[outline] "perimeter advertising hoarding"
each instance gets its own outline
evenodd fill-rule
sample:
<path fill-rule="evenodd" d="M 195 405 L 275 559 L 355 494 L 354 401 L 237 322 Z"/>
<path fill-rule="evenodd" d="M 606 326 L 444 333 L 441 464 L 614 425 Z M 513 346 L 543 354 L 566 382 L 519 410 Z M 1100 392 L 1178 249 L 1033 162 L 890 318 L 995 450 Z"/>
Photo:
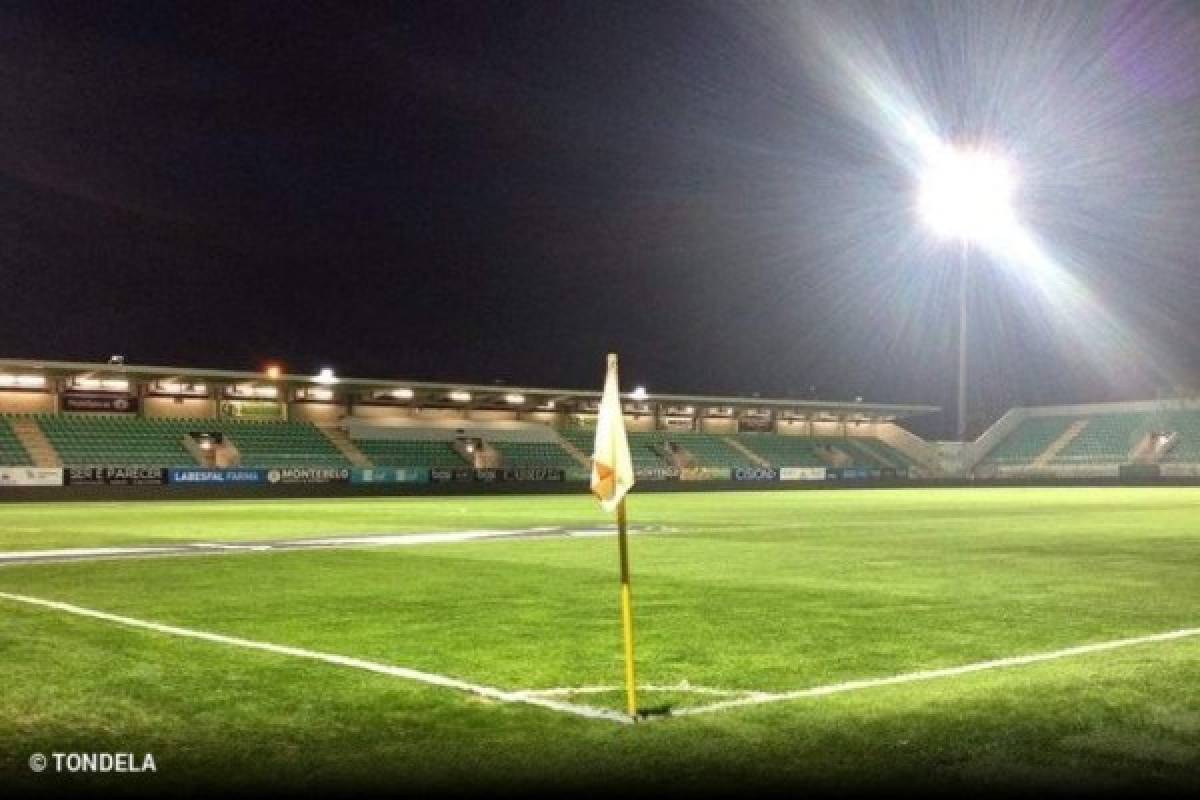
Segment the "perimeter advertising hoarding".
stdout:
<path fill-rule="evenodd" d="M 779 472 L 777 469 L 765 467 L 738 467 L 733 469 L 733 479 L 739 481 L 774 481 L 779 479 Z"/>
<path fill-rule="evenodd" d="M 136 413 L 138 409 L 138 398 L 124 395 L 64 393 L 61 397 L 62 411 L 85 412 L 123 413 Z"/>
<path fill-rule="evenodd" d="M 821 466 L 819 467 L 780 467 L 780 481 L 821 481 L 826 479 L 826 467 Z"/>
<path fill-rule="evenodd" d="M 771 432 L 773 428 L 772 420 L 770 416 L 744 416 L 737 419 L 738 432 Z"/>
<path fill-rule="evenodd" d="M 168 478 L 171 485 L 255 484 L 263 484 L 266 480 L 266 471 L 261 469 L 184 469 L 170 469 Z"/>
<path fill-rule="evenodd" d="M 1125 464 L 1118 467 L 1118 476 L 1121 478 L 1142 479 L 1147 478 L 1157 478 L 1161 476 L 1161 466 L 1158 464 Z"/>
<path fill-rule="evenodd" d="M 529 467 L 531 468 L 510 468 L 478 469 L 474 470 L 474 480 L 481 482 L 517 481 L 560 482 L 564 480 L 564 469 L 555 468 Z"/>
<path fill-rule="evenodd" d="M 266 471 L 266 479 L 269 484 L 316 484 L 349 483 L 351 479 L 351 470 L 347 468 L 273 468 Z"/>
<path fill-rule="evenodd" d="M 681 476 L 681 469 L 673 467 L 635 467 L 634 472 L 635 481 L 651 481 L 678 480 Z"/>
<path fill-rule="evenodd" d="M 63 468 L 12 467 L 0 468 L 0 487 L 13 486 L 62 486 L 64 482 Z"/>
<path fill-rule="evenodd" d="M 731 480 L 731 468 L 725 467 L 687 467 L 679 470 L 679 476 L 681 480 L 686 481 Z"/>
<path fill-rule="evenodd" d="M 465 468 L 432 468 L 430 474 L 431 480 L 438 483 L 445 482 L 467 482 L 472 480 L 474 469 Z"/>
<path fill-rule="evenodd" d="M 125 467 L 69 467 L 64 470 L 65 483 L 69 485 L 144 486 L 167 484 L 168 469 L 163 468 Z"/>
<path fill-rule="evenodd" d="M 431 478 L 429 468 L 406 467 L 394 468 L 353 469 L 351 473 L 351 483 L 358 484 L 389 483 L 429 483 Z"/>

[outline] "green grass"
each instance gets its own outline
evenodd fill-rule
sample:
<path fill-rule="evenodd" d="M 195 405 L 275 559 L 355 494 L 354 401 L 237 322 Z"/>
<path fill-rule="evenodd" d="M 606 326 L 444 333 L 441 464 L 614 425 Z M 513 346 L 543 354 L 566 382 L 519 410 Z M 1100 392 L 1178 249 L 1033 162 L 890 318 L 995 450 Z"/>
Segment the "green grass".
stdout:
<path fill-rule="evenodd" d="M 1013 669 L 623 727 L 478 699 L 389 677 L 138 631 L 0 600 L 0 785 L 29 790 L 89 787 L 151 792 L 198 787 L 397 787 L 409 791 L 605 785 L 677 790 L 793 784 L 819 790 L 907 787 L 1200 790 L 1200 640 L 1180 640 Z M 631 522 L 679 529 L 632 539 L 641 683 L 779 691 L 1055 649 L 1200 625 L 1200 489 L 1151 488 L 837 491 L 637 495 L 630 500 Z M 509 689 L 618 684 L 621 677 L 614 540 L 589 538 L 0 567 L 0 589 L 157 621 L 418 668 Z M 112 504 L 0 505 L 0 550 L 180 540 L 240 540 L 349 533 L 610 523 L 587 496 Z M 76 750 L 154 751 L 160 772 L 152 776 L 34 776 L 24 764 L 30 752 Z M 685 694 L 646 696 L 646 705 L 707 702 Z M 576 700 L 619 707 L 615 692 Z"/>

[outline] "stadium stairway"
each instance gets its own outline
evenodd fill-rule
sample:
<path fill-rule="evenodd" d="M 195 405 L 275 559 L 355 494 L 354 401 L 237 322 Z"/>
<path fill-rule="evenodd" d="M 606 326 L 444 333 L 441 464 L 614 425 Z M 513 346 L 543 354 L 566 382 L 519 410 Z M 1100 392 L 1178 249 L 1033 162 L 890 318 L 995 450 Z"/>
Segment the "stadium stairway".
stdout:
<path fill-rule="evenodd" d="M 1064 450 L 1082 433 L 1089 423 L 1088 419 L 1079 419 L 1070 424 L 1064 432 L 1056 439 L 1040 454 L 1034 459 L 1031 466 L 1040 469 L 1049 466 L 1058 455 Z"/>
<path fill-rule="evenodd" d="M 827 462 L 819 456 L 813 439 L 805 436 L 782 435 L 764 432 L 760 433 L 740 433 L 735 436 L 742 445 L 776 467 L 813 467 L 826 466 Z"/>
<path fill-rule="evenodd" d="M 768 468 L 772 466 L 767 459 L 755 453 L 735 438 L 732 436 L 722 436 L 721 439 L 725 444 L 742 454 L 747 459 L 759 466 Z"/>
<path fill-rule="evenodd" d="M 1046 451 L 1068 428 L 1071 420 L 1059 416 L 1045 417 L 1024 418 L 1016 425 L 987 452 L 980 461 L 981 465 L 1004 467 L 1022 467 L 1027 466 L 1042 453 Z"/>
<path fill-rule="evenodd" d="M 32 418 L 23 416 L 9 420 L 12 432 L 15 437 L 25 449 L 33 466 L 50 468 L 62 466 L 62 462 L 57 452 L 36 423 Z"/>
<path fill-rule="evenodd" d="M 318 431 L 323 434 L 336 449 L 354 466 L 360 468 L 372 468 L 376 465 L 360 450 L 354 444 L 343 429 L 335 427 L 318 426 Z"/>
<path fill-rule="evenodd" d="M 590 453 L 585 453 L 573 442 L 562 436 L 560 432 L 555 431 L 559 444 L 577 463 L 581 467 L 591 469 L 591 458 Z"/>

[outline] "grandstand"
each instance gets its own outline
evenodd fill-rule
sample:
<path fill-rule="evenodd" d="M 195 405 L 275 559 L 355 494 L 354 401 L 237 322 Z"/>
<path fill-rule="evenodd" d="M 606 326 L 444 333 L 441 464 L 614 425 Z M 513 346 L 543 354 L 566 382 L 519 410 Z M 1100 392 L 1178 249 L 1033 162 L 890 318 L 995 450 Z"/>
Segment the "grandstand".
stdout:
<path fill-rule="evenodd" d="M 599 392 L 396 381 L 331 380 L 326 376 L 303 376 L 68 362 L 0 361 L 0 466 L 76 467 L 345 468 L 550 468 L 578 473 L 587 466 Z M 714 476 L 740 468 L 807 466 L 932 470 L 928 445 L 897 426 L 901 418 L 937 410 L 933 407 L 732 397 L 656 395 L 629 402 L 627 422 L 634 465 L 642 470 L 711 469 Z"/>
<path fill-rule="evenodd" d="M 591 451 L 598 392 L 355 379 L 331 382 L 325 377 L 95 364 L 0 361 L 0 467 L 289 468 L 505 469 L 546 468 L 580 479 Z M 899 426 L 903 418 L 936 410 L 932 407 L 733 397 L 658 395 L 628 400 L 626 421 L 634 466 L 651 477 L 693 469 L 687 476 L 713 479 L 766 469 L 806 468 L 803 480 L 848 469 L 856 477 L 1114 476 L 1136 466 L 1145 475 L 1200 477 L 1200 401 L 1187 399 L 1012 409 L 974 443 L 926 442 Z"/>
<path fill-rule="evenodd" d="M 793 436 L 780 436 L 767 433 L 744 433 L 737 436 L 738 441 L 776 467 L 809 467 L 824 466 L 826 462 L 817 454 L 817 443 L 811 437 Z"/>
<path fill-rule="evenodd" d="M 1011 465 L 1030 464 L 1066 431 L 1074 420 L 1064 417 L 1033 417 L 1022 422 L 985 457 L 984 463 Z"/>
<path fill-rule="evenodd" d="M 1014 409 L 981 438 L 977 448 L 974 471 L 978 474 L 1034 472 L 1047 475 L 1118 475 L 1122 466 L 1161 467 L 1160 474 L 1190 476 L 1200 472 L 1200 406 L 1193 400 L 1174 399 L 1160 401 Z"/>
<path fill-rule="evenodd" d="M 190 466 L 201 463 L 185 444 L 191 434 L 221 434 L 226 445 L 236 450 L 238 466 L 271 468 L 286 467 L 347 467 L 350 463 L 312 423 L 278 422 L 254 422 L 214 418 L 202 419 L 180 418 L 147 419 L 135 416 L 75 414 L 38 414 L 34 420 L 65 466 L 106 465 L 161 467 Z"/>
<path fill-rule="evenodd" d="M 496 440 L 491 442 L 500 453 L 504 467 L 535 467 L 570 468 L 579 466 L 579 462 L 560 445 L 552 443 L 533 443 Z"/>
<path fill-rule="evenodd" d="M 23 466 L 33 464 L 29 454 L 16 436 L 8 420 L 0 416 L 0 465 L 13 466 Z"/>
<path fill-rule="evenodd" d="M 353 444 L 370 460 L 373 466 L 400 467 L 464 467 L 470 464 L 449 442 L 439 441 L 416 440 L 356 439 Z"/>

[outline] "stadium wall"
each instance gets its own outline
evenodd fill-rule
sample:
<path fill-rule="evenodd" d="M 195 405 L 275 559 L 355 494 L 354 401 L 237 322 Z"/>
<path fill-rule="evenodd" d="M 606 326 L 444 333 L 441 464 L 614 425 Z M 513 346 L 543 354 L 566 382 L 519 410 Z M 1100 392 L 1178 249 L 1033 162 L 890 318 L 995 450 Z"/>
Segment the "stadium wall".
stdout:
<path fill-rule="evenodd" d="M 288 419 L 295 421 L 310 422 L 319 426 L 335 426 L 345 414 L 345 406 L 337 403 L 315 402 L 291 402 L 289 406 Z"/>
<path fill-rule="evenodd" d="M 341 484 L 309 485 L 180 487 L 164 486 L 126 486 L 0 487 L 0 502 L 190 501 L 203 500 L 334 498 L 353 497 L 453 496 L 575 494 L 584 499 L 589 495 L 586 482 L 546 482 L 410 484 Z M 631 498 L 635 504 L 638 495 L 677 492 L 748 491 L 776 491 L 965 488 L 1169 486 L 1200 486 L 1200 468 L 1190 475 L 1167 475 L 1151 478 L 1121 477 L 1053 477 L 1029 475 L 1000 476 L 986 479 L 878 479 L 859 481 L 798 481 L 794 482 L 724 481 L 663 481 L 639 483 Z"/>
<path fill-rule="evenodd" d="M 212 418 L 217 416 L 217 404 L 214 399 L 208 398 L 166 397 L 146 396 L 142 401 L 143 416 L 150 418 Z"/>
<path fill-rule="evenodd" d="M 51 392 L 35 391 L 19 391 L 5 390 L 0 392 L 0 413 L 53 413 L 57 411 L 57 395 Z"/>

